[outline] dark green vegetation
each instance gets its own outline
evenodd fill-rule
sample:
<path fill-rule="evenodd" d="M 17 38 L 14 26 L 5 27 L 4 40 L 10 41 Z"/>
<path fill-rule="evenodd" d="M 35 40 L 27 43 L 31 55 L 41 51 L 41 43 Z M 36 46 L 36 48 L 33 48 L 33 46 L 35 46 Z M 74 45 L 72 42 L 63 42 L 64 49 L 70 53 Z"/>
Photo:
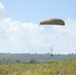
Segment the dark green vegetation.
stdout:
<path fill-rule="evenodd" d="M 61 55 L 60 54 L 56 55 L 55 54 L 52 58 L 50 54 L 14 54 L 4 53 L 0 53 L 0 75 L 76 75 L 76 54 Z"/>
<path fill-rule="evenodd" d="M 47 53 L 49 54 L 28 54 L 30 53 L 22 54 L 16 54 L 4 53 L 0 53 L 0 61 L 5 62 L 16 62 L 14 61 L 21 62 L 30 62 L 28 61 L 33 62 L 47 62 L 51 60 L 65 60 L 76 59 L 76 54 L 70 54 L 66 55 L 56 54 L 52 56 L 54 57 L 51 57 L 51 54 Z"/>

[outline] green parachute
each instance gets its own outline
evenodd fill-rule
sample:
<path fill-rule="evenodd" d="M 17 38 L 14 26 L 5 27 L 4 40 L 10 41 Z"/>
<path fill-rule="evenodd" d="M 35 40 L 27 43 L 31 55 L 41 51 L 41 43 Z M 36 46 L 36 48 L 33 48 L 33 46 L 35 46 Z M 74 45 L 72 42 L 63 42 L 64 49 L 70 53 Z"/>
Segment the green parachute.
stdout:
<path fill-rule="evenodd" d="M 65 25 L 65 23 L 62 19 L 56 18 L 44 18 L 46 19 L 42 19 L 40 22 L 40 25 Z"/>
<path fill-rule="evenodd" d="M 65 24 L 65 23 L 62 19 L 56 18 L 45 18 L 40 21 L 40 25 L 59 25 L 64 26 Z M 53 56 L 52 52 L 53 50 L 53 48 L 51 48 L 51 56 Z"/>

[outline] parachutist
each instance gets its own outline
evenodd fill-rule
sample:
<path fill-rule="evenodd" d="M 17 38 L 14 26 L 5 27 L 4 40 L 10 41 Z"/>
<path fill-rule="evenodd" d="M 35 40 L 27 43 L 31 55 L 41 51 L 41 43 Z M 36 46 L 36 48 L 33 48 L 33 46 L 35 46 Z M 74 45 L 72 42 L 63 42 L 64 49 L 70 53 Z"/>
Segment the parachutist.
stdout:
<path fill-rule="evenodd" d="M 53 54 L 51 54 L 51 56 L 52 58 Z"/>

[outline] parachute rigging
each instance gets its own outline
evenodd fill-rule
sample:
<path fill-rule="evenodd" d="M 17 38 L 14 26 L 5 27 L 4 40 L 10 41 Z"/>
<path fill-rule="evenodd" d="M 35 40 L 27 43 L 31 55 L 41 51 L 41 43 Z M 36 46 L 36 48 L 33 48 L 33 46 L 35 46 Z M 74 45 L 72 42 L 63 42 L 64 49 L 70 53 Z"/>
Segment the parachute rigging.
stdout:
<path fill-rule="evenodd" d="M 65 24 L 65 23 L 62 19 L 56 18 L 46 18 L 44 19 L 43 19 L 40 21 L 40 25 L 59 25 L 64 26 Z M 54 47 L 52 48 L 51 49 L 51 56 L 52 58 L 53 54 L 52 52 Z"/>

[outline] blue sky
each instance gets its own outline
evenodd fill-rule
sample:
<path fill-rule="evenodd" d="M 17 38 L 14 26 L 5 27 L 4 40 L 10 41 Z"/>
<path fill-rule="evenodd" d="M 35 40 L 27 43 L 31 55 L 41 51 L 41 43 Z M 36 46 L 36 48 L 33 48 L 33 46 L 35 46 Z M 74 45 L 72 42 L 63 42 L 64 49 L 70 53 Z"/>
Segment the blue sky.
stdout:
<path fill-rule="evenodd" d="M 76 53 L 76 14 L 75 16 L 76 12 L 75 8 L 76 6 L 76 0 L 30 0 L 32 1 L 26 0 L 0 0 L 0 52 L 11 53 L 50 53 L 50 49 L 54 46 L 53 54 L 54 53 L 59 53 L 63 54 L 72 53 Z M 65 21 L 65 25 L 64 27 L 58 26 L 39 26 L 39 23 L 42 18 L 60 18 L 64 20 Z"/>
<path fill-rule="evenodd" d="M 11 17 L 12 19 L 21 21 L 26 22 L 31 22 L 38 23 L 40 19 L 41 21 L 42 18 L 49 17 L 58 17 L 64 19 L 64 20 L 68 18 L 72 18 L 75 19 L 75 17 L 76 9 L 75 11 L 76 3 L 75 5 L 76 1 L 74 0 L 44 0 L 46 1 L 42 0 L 30 0 L 32 1 L 26 0 L 17 0 L 19 1 L 15 0 L 10 0 L 6 1 L 4 0 L 0 0 L 4 5 L 5 7 L 5 16 L 7 17 Z"/>

